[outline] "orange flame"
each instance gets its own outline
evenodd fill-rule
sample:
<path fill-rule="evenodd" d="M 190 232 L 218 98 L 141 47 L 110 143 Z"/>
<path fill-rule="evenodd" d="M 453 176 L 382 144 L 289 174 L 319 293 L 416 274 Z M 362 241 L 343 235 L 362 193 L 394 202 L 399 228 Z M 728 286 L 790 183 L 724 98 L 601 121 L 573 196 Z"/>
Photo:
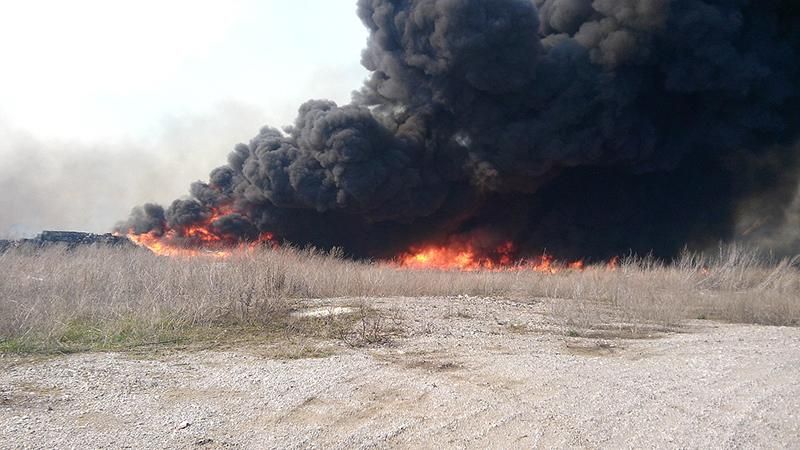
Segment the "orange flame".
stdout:
<path fill-rule="evenodd" d="M 192 257 L 205 256 L 222 259 L 227 258 L 237 252 L 247 251 L 251 251 L 266 242 L 274 248 L 278 246 L 272 233 L 263 233 L 258 240 L 246 243 L 240 243 L 233 246 L 228 244 L 204 245 L 193 247 L 189 247 L 175 243 L 175 234 L 172 229 L 163 235 L 159 235 L 153 232 L 138 235 L 133 233 L 128 233 L 127 237 L 138 246 L 146 248 L 158 255 L 173 257 Z M 218 241 L 205 241 L 208 242 L 220 242 Z"/>
<path fill-rule="evenodd" d="M 446 246 L 437 245 L 417 246 L 402 254 L 397 258 L 396 263 L 399 267 L 413 269 L 427 269 L 473 271 L 483 270 L 490 271 L 508 271 L 529 270 L 545 273 L 556 273 L 562 270 L 583 270 L 585 266 L 582 260 L 577 261 L 566 264 L 558 263 L 553 256 L 545 253 L 538 257 L 530 259 L 515 259 L 516 248 L 513 242 L 506 242 L 492 250 L 482 253 L 477 250 L 469 243 Z"/>
<path fill-rule="evenodd" d="M 453 249 L 445 247 L 435 247 L 434 246 L 418 249 L 414 249 L 409 253 L 402 255 L 400 262 L 400 266 L 408 268 L 420 269 L 429 268 L 454 269 L 470 271 L 480 269 L 491 262 L 478 259 L 472 249 Z"/>
<path fill-rule="evenodd" d="M 520 271 L 527 270 L 544 273 L 554 274 L 564 270 L 583 271 L 586 267 L 583 259 L 567 263 L 557 261 L 552 255 L 545 253 L 538 257 L 522 259 L 517 257 L 517 248 L 513 242 L 507 241 L 492 249 L 478 249 L 470 242 L 439 245 L 414 246 L 394 260 L 392 264 L 401 268 L 470 271 Z M 137 245 L 148 249 L 158 255 L 173 257 L 192 257 L 203 256 L 226 259 L 237 252 L 249 251 L 265 244 L 275 248 L 279 245 L 272 232 L 262 233 L 255 241 L 243 242 L 234 237 L 223 235 L 215 230 L 214 223 L 220 218 L 234 211 L 229 207 L 211 208 L 209 217 L 201 222 L 178 229 L 168 229 L 163 232 L 156 231 L 140 234 L 129 231 L 126 236 Z M 614 257 L 607 264 L 608 270 L 616 270 L 619 264 L 619 257 Z"/>
<path fill-rule="evenodd" d="M 585 267 L 585 263 L 583 260 L 580 260 L 569 263 L 567 266 L 569 269 L 578 270 L 583 270 Z"/>
<path fill-rule="evenodd" d="M 275 248 L 278 244 L 272 232 L 264 232 L 255 241 L 245 242 L 214 232 L 213 223 L 218 219 L 234 211 L 226 206 L 219 208 L 212 208 L 210 216 L 202 222 L 185 227 L 179 230 L 169 229 L 162 234 L 156 231 L 136 235 L 131 229 L 126 236 L 137 245 L 148 249 L 158 255 L 174 257 L 189 257 L 206 256 L 216 258 L 227 258 L 236 252 L 248 251 L 266 243 Z"/>

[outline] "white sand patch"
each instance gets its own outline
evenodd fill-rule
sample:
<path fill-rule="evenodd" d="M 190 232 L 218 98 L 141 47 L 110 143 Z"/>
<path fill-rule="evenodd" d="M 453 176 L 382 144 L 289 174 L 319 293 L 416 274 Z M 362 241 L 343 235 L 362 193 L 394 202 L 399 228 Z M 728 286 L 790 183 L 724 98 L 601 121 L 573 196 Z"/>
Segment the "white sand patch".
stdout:
<path fill-rule="evenodd" d="M 311 308 L 291 313 L 292 318 L 326 317 L 347 314 L 355 312 L 357 310 L 352 307 L 320 307 L 316 308 Z"/>

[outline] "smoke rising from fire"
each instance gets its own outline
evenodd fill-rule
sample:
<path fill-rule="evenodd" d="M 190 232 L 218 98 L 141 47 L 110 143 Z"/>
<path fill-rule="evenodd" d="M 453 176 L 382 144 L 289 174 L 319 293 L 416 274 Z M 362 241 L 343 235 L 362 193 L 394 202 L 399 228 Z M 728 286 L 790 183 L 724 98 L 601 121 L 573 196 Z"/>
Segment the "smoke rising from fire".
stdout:
<path fill-rule="evenodd" d="M 550 251 L 563 258 L 602 258 L 629 251 L 669 256 L 686 246 L 697 248 L 736 237 L 745 206 L 754 199 L 776 205 L 775 222 L 787 216 L 797 183 L 800 77 L 800 9 L 793 0 L 358 0 L 358 15 L 371 33 L 361 63 L 372 73 L 347 106 L 319 99 L 302 104 L 294 124 L 282 130 L 265 126 L 248 144 L 237 144 L 225 165 L 212 171 L 209 181 L 192 184 L 189 198 L 177 200 L 165 209 L 155 204 L 137 208 L 119 230 L 161 234 L 206 222 L 220 207 L 231 212 L 210 223 L 218 235 L 249 240 L 266 231 L 294 243 L 341 247 L 354 256 L 391 257 L 418 243 L 460 240 L 488 249 L 512 240 L 521 255 Z"/>

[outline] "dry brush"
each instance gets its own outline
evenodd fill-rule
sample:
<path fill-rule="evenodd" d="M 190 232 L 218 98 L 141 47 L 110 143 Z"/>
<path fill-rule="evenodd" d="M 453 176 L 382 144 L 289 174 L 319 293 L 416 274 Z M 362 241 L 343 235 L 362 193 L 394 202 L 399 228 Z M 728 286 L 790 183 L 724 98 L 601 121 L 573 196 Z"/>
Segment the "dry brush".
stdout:
<path fill-rule="evenodd" d="M 0 253 L 0 348 L 10 351 L 32 349 L 113 348 L 115 344 L 125 345 L 187 336 L 187 331 L 226 326 L 265 328 L 281 326 L 296 303 L 302 299 L 344 297 L 350 298 L 447 296 L 464 295 L 548 301 L 552 317 L 570 327 L 586 328 L 603 321 L 676 325 L 685 320 L 699 318 L 772 325 L 800 325 L 800 273 L 794 260 L 770 261 L 734 246 L 724 248 L 712 257 L 688 253 L 668 264 L 648 258 L 625 258 L 615 271 L 603 266 L 591 266 L 581 271 L 563 270 L 553 275 L 521 270 L 472 272 L 405 270 L 380 263 L 357 262 L 344 259 L 337 252 L 327 253 L 311 249 L 266 249 L 236 254 L 226 259 L 204 258 L 163 258 L 140 249 L 91 248 L 30 250 L 21 249 Z"/>

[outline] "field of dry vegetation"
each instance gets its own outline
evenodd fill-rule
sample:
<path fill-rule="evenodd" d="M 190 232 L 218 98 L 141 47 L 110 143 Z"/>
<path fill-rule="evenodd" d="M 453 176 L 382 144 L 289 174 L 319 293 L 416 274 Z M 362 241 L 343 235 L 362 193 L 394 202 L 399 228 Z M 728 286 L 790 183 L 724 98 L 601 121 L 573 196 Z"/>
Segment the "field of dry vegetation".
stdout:
<path fill-rule="evenodd" d="M 526 271 L 466 272 L 403 270 L 382 264 L 348 261 L 337 255 L 311 250 L 288 249 L 247 251 L 224 260 L 200 257 L 188 259 L 160 257 L 140 249 L 85 248 L 74 250 L 51 248 L 45 250 L 19 249 L 0 254 L 0 352 L 48 352 L 114 349 L 164 342 L 202 340 L 226 331 L 285 333 L 299 329 L 290 315 L 303 299 L 344 297 L 358 300 L 380 297 L 474 296 L 548 302 L 551 320 L 569 334 L 604 326 L 675 328 L 689 318 L 772 325 L 800 326 L 800 271 L 795 260 L 768 261 L 732 245 L 711 256 L 687 254 L 669 264 L 645 258 L 625 258 L 615 271 L 599 266 L 548 274 Z M 345 322 L 345 326 L 364 327 L 365 312 L 359 321 Z M 319 332 L 305 328 L 302 333 Z"/>

